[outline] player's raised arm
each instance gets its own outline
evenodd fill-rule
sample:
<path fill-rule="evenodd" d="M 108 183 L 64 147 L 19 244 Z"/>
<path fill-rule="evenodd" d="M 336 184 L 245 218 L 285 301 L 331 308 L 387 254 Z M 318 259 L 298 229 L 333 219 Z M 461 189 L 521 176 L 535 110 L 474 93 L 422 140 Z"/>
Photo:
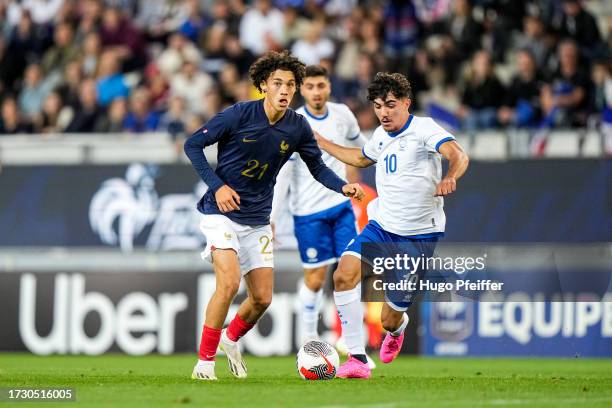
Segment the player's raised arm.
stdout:
<path fill-rule="evenodd" d="M 238 117 L 235 106 L 227 109 L 217 114 L 207 123 L 188 138 L 185 143 L 184 148 L 185 153 L 205 184 L 214 192 L 218 207 L 223 213 L 239 209 L 240 201 L 239 195 L 232 189 L 217 175 L 208 162 L 204 154 L 203 149 L 218 142 L 224 136 L 229 133 L 238 122 Z"/>
<path fill-rule="evenodd" d="M 466 171 L 469 163 L 469 159 L 467 155 L 458 143 L 454 140 L 450 140 L 440 145 L 438 149 L 441 154 L 449 161 L 449 167 L 446 176 L 437 184 L 435 196 L 444 196 L 456 191 L 456 182 Z"/>
<path fill-rule="evenodd" d="M 328 140 L 317 132 L 314 132 L 316 140 L 320 148 L 339 160 L 347 164 L 357 167 L 367 167 L 375 163 L 364 155 L 362 149 L 357 147 L 347 147 L 336 144 Z"/>
<path fill-rule="evenodd" d="M 300 156 L 307 166 L 309 170 L 315 179 L 326 187 L 332 190 L 349 197 L 353 197 L 360 201 L 365 195 L 363 189 L 358 183 L 350 184 L 338 177 L 335 172 L 328 168 L 323 161 L 321 157 L 321 152 L 312 134 L 309 125 L 304 138 L 305 141 L 299 146 L 297 150 Z"/>

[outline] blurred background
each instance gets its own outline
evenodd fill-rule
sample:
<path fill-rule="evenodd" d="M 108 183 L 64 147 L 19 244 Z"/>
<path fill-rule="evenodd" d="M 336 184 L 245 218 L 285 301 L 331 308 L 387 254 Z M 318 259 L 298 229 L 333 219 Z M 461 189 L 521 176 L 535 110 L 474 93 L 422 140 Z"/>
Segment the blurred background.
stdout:
<path fill-rule="evenodd" d="M 238 101 L 261 98 L 247 77 L 249 65 L 267 50 L 289 49 L 306 64 L 324 64 L 331 74 L 333 100 L 349 105 L 367 137 L 378 124 L 366 97 L 366 87 L 378 70 L 405 73 L 413 85 L 413 114 L 431 116 L 455 135 L 472 159 L 469 171 L 445 205 L 448 221 L 445 241 L 456 249 L 467 242 L 503 251 L 521 244 L 539 261 L 560 264 L 563 253 L 610 268 L 612 249 L 612 3 L 604 1 L 552 0 L 416 0 L 412 1 L 300 0 L 213 1 L 209 0 L 0 0 L 0 301 L 5 312 L 0 317 L 0 350 L 26 350 L 40 354 L 125 352 L 131 354 L 187 352 L 195 351 L 204 306 L 214 290 L 214 275 L 198 254 L 203 245 L 195 204 L 207 187 L 200 181 L 181 150 L 184 139 L 220 110 Z M 562 303 L 538 302 L 520 295 L 510 303 L 419 303 L 412 308 L 406 352 L 439 355 L 511 355 L 612 356 L 612 304 L 587 296 Z M 302 273 L 292 234 L 291 217 L 286 213 L 285 222 L 277 227 L 276 296 L 260 327 L 244 338 L 245 351 L 258 355 L 287 354 L 296 349 L 296 292 Z M 372 349 L 380 343 L 379 304 L 370 303 L 365 326 Z M 329 297 L 320 328 L 324 338 L 334 342 L 339 330 L 333 304 Z M 370 199 L 375 196 L 373 168 L 353 176 L 368 186 Z M 354 203 L 361 226 L 367 221 L 364 204 Z M 216 163 L 215 147 L 205 150 L 210 163 Z M 297 95 L 293 107 L 303 103 Z"/>

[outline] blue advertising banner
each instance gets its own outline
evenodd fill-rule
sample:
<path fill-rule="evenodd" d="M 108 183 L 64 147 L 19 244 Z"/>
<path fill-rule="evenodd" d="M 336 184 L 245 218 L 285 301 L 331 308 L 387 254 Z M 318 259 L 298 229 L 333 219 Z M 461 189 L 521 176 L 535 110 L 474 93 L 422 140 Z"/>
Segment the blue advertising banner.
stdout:
<path fill-rule="evenodd" d="M 503 302 L 425 302 L 421 304 L 421 316 L 422 328 L 421 349 L 424 354 L 434 356 L 549 356 L 572 357 L 612 357 L 612 299 L 602 302 L 577 301 L 553 302 L 539 302 L 537 296 L 530 297 L 517 293 L 510 296 Z"/>

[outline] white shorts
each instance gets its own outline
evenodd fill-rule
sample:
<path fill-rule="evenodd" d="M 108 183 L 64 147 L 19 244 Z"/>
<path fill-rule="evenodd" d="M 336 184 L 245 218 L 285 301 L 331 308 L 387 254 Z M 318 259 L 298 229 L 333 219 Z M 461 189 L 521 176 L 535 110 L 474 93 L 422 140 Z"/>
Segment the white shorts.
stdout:
<path fill-rule="evenodd" d="M 216 214 L 204 214 L 201 219 L 200 228 L 206 239 L 206 246 L 204 250 L 201 254 L 202 259 L 206 260 L 212 263 L 212 252 L 216 249 L 234 249 L 237 253 L 242 275 L 245 275 L 252 270 L 256 268 L 267 267 L 273 268 L 274 264 L 273 259 L 273 250 L 272 231 L 270 225 L 254 226 L 245 225 L 234 222 L 224 215 Z"/>

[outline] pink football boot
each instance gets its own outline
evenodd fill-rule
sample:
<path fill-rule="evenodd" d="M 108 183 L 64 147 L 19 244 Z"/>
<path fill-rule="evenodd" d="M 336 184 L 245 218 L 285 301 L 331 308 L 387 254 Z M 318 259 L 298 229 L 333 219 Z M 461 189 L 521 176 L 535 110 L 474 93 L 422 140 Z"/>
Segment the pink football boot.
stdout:
<path fill-rule="evenodd" d="M 340 378 L 352 378 L 369 379 L 371 375 L 371 371 L 367 363 L 363 363 L 357 359 L 349 355 L 349 359 L 343 364 L 339 368 L 336 376 Z"/>
<path fill-rule="evenodd" d="M 394 360 L 399 353 L 401 349 L 404 338 L 404 333 L 397 337 L 393 336 L 389 333 L 387 333 L 380 350 L 380 360 L 384 363 L 389 363 Z"/>

